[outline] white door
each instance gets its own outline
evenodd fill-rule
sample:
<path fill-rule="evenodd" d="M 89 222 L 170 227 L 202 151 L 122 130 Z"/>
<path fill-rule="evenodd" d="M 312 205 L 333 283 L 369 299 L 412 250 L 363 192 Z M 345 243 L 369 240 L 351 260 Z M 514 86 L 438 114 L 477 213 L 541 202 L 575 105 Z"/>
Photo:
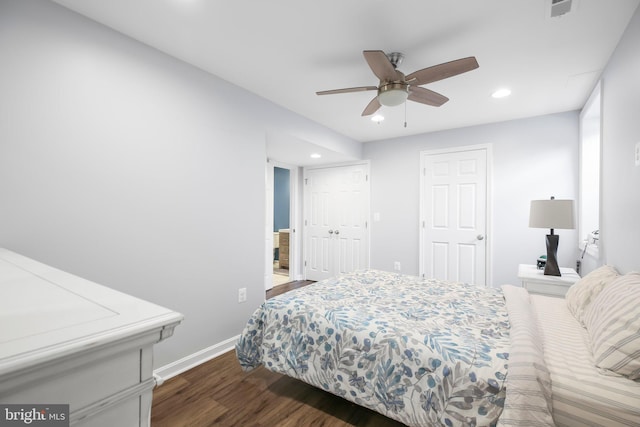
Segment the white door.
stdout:
<path fill-rule="evenodd" d="M 488 146 L 455 149 L 451 151 L 440 151 L 422 152 L 421 157 L 421 271 L 423 277 L 471 283 L 484 286 L 487 282 L 486 266 L 487 246 L 487 171 Z"/>
<path fill-rule="evenodd" d="M 265 214 L 265 264 L 264 279 L 265 289 L 268 290 L 272 289 L 273 285 L 273 265 L 274 253 L 273 230 L 274 204 L 274 166 L 267 161 L 265 168 L 265 195 L 266 193 L 265 206 L 266 209 Z"/>
<path fill-rule="evenodd" d="M 305 169 L 304 183 L 305 213 L 305 275 L 307 280 L 320 280 L 359 269 L 369 268 L 369 245 L 368 232 L 369 200 L 368 163 L 361 164 L 323 168 Z"/>

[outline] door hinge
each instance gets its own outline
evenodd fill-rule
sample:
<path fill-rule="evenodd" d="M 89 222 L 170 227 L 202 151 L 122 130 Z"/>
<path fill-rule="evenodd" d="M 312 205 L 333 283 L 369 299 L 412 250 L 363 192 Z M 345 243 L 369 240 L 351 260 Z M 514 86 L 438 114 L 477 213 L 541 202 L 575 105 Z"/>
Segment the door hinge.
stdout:
<path fill-rule="evenodd" d="M 307 262 L 305 259 L 304 264 L 305 268 L 307 266 Z"/>
<path fill-rule="evenodd" d="M 365 181 L 368 181 L 368 175 L 369 174 L 365 175 Z"/>
<path fill-rule="evenodd" d="M 308 225 L 307 220 L 306 218 L 304 221 L 304 225 L 307 226 Z"/>
<path fill-rule="evenodd" d="M 369 228 L 368 227 L 368 221 L 365 221 L 365 229 Z"/>
<path fill-rule="evenodd" d="M 306 186 L 308 183 L 308 178 L 306 178 L 304 180 Z"/>

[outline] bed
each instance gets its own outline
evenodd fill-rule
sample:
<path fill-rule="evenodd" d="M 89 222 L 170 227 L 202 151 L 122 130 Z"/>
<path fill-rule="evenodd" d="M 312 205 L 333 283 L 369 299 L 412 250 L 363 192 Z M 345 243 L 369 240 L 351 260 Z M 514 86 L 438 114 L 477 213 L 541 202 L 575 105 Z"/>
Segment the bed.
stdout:
<path fill-rule="evenodd" d="M 604 375 L 594 366 L 587 344 L 576 346 L 574 340 L 584 341 L 583 327 L 569 311 L 563 299 L 529 295 L 523 288 L 511 286 L 493 289 L 372 270 L 355 272 L 292 291 L 266 301 L 250 318 L 236 345 L 236 355 L 245 372 L 261 365 L 272 371 L 296 378 L 410 426 L 517 425 L 567 425 L 640 426 L 640 382 L 622 376 Z M 581 396 L 583 380 L 588 382 L 588 397 Z M 589 368 L 576 368 L 584 363 Z"/>

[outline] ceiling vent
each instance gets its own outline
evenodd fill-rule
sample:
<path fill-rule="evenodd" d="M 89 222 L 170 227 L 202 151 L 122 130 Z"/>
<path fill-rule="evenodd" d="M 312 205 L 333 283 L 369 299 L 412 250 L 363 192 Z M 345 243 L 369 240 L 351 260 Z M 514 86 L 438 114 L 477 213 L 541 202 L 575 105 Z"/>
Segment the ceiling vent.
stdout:
<path fill-rule="evenodd" d="M 552 18 L 564 15 L 570 12 L 573 0 L 551 0 L 551 13 L 550 15 Z"/>

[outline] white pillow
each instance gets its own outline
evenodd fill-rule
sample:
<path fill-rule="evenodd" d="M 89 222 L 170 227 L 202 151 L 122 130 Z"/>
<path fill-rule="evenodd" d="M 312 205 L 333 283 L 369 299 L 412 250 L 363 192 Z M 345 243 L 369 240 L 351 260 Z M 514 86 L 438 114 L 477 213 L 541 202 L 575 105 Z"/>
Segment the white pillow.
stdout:
<path fill-rule="evenodd" d="M 608 265 L 604 265 L 586 275 L 571 286 L 568 290 L 565 296 L 566 303 L 569 310 L 578 321 L 584 326 L 584 312 L 590 304 L 606 286 L 614 280 L 620 275 L 614 267 Z"/>
<path fill-rule="evenodd" d="M 631 379 L 640 379 L 640 273 L 634 272 L 619 277 L 606 287 L 593 301 L 585 312 L 584 318 L 596 366 L 625 376 Z"/>

